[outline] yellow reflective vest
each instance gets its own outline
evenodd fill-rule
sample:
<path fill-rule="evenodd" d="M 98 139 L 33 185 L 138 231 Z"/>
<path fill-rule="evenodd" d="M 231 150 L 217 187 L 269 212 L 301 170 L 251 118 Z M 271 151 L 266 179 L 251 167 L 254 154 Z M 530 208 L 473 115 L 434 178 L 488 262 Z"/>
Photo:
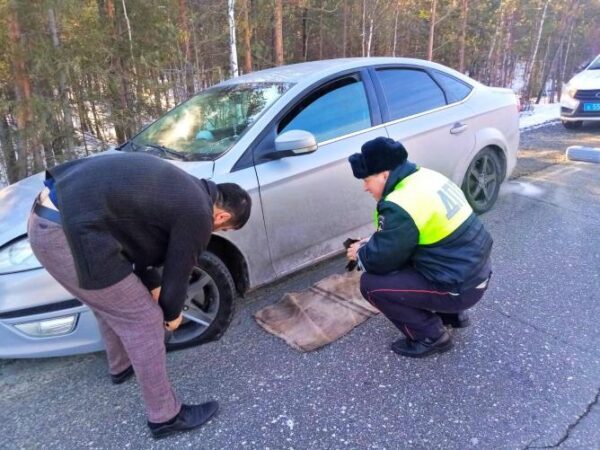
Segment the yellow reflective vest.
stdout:
<path fill-rule="evenodd" d="M 385 197 L 385 201 L 394 203 L 401 207 L 410 215 L 416 226 L 419 233 L 418 245 L 424 245 L 433 244 L 447 237 L 459 227 L 473 212 L 462 191 L 449 179 L 437 172 L 425 168 L 421 168 L 402 180 L 397 184 L 392 192 Z M 379 223 L 377 210 L 375 216 L 375 224 Z"/>

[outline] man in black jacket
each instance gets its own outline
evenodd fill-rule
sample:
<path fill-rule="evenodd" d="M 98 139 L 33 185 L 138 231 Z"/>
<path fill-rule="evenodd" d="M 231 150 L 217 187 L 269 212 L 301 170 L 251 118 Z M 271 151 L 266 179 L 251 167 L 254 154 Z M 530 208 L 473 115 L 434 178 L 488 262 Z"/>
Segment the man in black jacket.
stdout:
<path fill-rule="evenodd" d="M 72 294 L 91 308 L 97 319 L 105 344 L 109 368 L 113 383 L 121 383 L 135 374 L 141 387 L 148 417 L 148 425 L 154 437 L 163 437 L 174 432 L 196 428 L 210 419 L 219 408 L 215 401 L 199 405 L 182 405 L 177 399 L 167 378 L 164 328 L 175 330 L 181 322 L 190 274 L 200 255 L 206 248 L 213 232 L 240 228 L 248 221 L 252 203 L 247 192 L 233 183 L 216 184 L 210 181 L 195 178 L 177 167 L 157 157 L 144 154 L 111 154 L 70 162 L 48 170 L 44 189 L 36 201 L 30 217 L 28 232 L 33 251 L 48 272 Z M 162 266 L 162 278 L 157 270 Z"/>
<path fill-rule="evenodd" d="M 377 230 L 369 239 L 353 244 L 347 251 L 348 260 L 356 261 L 365 272 L 361 278 L 361 291 L 364 297 L 375 306 L 400 329 L 405 336 L 392 343 L 392 351 L 404 356 L 421 357 L 447 351 L 452 347 L 452 338 L 443 325 L 466 326 L 468 320 L 464 311 L 479 301 L 485 292 L 491 273 L 490 256 L 493 240 L 469 205 L 460 189 L 451 181 L 439 173 L 417 166 L 407 160 L 407 153 L 402 144 L 386 137 L 380 137 L 363 144 L 360 153 L 352 155 L 349 159 L 355 177 L 364 180 L 364 188 L 377 200 L 376 223 Z"/>

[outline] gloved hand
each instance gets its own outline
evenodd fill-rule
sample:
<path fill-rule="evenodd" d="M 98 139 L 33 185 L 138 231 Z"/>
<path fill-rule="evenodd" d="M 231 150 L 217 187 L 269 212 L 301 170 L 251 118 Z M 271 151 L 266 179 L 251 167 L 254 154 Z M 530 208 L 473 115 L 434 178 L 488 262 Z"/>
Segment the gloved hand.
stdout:
<path fill-rule="evenodd" d="M 349 260 L 345 268 L 346 271 L 351 271 L 357 268 L 358 262 L 357 260 Z M 353 244 L 359 241 L 359 239 L 358 239 L 349 238 L 344 241 L 343 245 L 346 250 Z"/>

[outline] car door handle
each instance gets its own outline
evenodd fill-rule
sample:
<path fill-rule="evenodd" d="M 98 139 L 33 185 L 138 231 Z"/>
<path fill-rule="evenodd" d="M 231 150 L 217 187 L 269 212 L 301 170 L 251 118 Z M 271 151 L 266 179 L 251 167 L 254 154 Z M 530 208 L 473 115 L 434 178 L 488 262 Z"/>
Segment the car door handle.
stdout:
<path fill-rule="evenodd" d="M 450 129 L 450 133 L 453 134 L 459 134 L 463 132 L 467 129 L 467 125 L 463 123 L 457 122 L 459 123 L 455 123 L 453 127 Z"/>

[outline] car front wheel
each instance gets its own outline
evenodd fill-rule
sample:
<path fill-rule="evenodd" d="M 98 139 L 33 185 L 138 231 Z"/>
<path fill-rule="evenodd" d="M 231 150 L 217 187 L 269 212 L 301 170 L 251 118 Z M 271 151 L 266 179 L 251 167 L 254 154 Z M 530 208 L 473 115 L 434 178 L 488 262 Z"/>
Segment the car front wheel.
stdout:
<path fill-rule="evenodd" d="M 493 206 L 497 198 L 501 182 L 502 172 L 502 165 L 495 151 L 489 148 L 484 148 L 475 157 L 469 166 L 463 182 L 462 189 L 468 202 L 476 213 L 479 214 L 486 212 Z"/>
<path fill-rule="evenodd" d="M 183 312 L 184 317 L 181 325 L 167 340 L 167 350 L 176 350 L 198 345 L 219 339 L 228 327 L 232 319 L 234 310 L 235 288 L 233 278 L 225 265 L 215 254 L 206 251 L 201 254 L 197 265 L 192 273 Z"/>

